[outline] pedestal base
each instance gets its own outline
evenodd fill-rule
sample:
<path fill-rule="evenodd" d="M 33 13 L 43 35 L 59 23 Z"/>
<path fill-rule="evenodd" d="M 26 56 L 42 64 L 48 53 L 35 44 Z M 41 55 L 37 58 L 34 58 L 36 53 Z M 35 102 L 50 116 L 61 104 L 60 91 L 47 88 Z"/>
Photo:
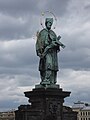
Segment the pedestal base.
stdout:
<path fill-rule="evenodd" d="M 70 94 L 70 92 L 64 91 L 61 90 L 63 89 L 51 88 L 46 88 L 48 89 L 42 88 L 38 88 L 36 90 L 36 88 L 31 91 L 24 92 L 25 96 L 29 98 L 29 101 L 31 104 L 26 110 L 24 105 L 23 109 L 24 107 L 23 111 L 21 108 L 22 112 L 20 112 L 20 108 L 18 112 L 17 110 L 16 116 L 17 116 L 16 120 L 61 120 L 63 119 L 63 106 L 64 98 L 69 96 Z M 24 118 L 20 119 L 20 116 L 19 119 L 17 119 L 19 114 L 21 114 L 21 118 L 22 117 Z"/>

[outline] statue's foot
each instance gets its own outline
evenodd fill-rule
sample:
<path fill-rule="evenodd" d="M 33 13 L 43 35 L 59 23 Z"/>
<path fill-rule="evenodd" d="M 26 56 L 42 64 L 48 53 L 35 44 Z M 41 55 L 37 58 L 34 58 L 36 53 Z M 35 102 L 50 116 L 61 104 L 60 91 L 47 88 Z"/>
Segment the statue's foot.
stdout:
<path fill-rule="evenodd" d="M 45 80 L 40 83 L 42 85 L 50 85 L 50 81 L 49 80 Z"/>

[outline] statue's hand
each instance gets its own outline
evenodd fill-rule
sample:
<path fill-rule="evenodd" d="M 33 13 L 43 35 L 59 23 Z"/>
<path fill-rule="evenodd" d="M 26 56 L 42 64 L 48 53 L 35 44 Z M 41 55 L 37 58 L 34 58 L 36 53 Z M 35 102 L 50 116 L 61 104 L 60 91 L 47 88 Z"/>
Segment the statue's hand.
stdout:
<path fill-rule="evenodd" d="M 60 34 L 57 38 L 59 41 L 61 38 Z"/>
<path fill-rule="evenodd" d="M 41 58 L 42 54 L 40 53 L 36 54 Z"/>
<path fill-rule="evenodd" d="M 43 54 L 39 53 L 38 55 L 40 58 L 44 58 L 45 54 L 46 53 L 41 53 Z"/>

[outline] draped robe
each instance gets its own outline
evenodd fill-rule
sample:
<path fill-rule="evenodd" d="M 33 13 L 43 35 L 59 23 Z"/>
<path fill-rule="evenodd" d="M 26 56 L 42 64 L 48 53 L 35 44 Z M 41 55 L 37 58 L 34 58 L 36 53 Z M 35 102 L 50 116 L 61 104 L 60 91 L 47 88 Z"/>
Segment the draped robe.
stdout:
<path fill-rule="evenodd" d="M 46 27 L 46 29 L 41 30 L 38 35 L 36 45 L 36 52 L 37 54 L 40 58 L 39 67 L 39 71 L 43 74 L 44 74 L 43 77 L 42 81 L 45 79 L 45 70 L 46 71 L 50 70 L 51 71 L 56 73 L 58 70 L 58 61 L 57 52 L 60 51 L 60 46 L 59 44 L 55 44 L 58 42 L 57 37 L 54 31 L 50 30 L 49 31 Z M 56 81 L 54 78 L 54 83 Z M 52 76 L 54 77 L 54 75 Z M 42 56 L 44 57 L 41 57 Z"/>

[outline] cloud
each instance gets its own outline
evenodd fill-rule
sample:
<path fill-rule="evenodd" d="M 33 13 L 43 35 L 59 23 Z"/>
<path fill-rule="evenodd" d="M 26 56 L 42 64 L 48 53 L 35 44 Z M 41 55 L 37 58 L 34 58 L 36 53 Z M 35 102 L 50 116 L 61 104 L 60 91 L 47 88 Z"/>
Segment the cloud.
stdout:
<path fill-rule="evenodd" d="M 61 1 L 63 0 L 58 0 L 57 2 L 53 0 L 45 1 L 42 2 L 42 0 L 37 1 L 39 0 L 32 1 L 34 0 L 32 0 L 28 1 L 30 0 L 23 1 L 25 0 L 18 0 L 20 1 L 16 0 L 15 1 L 13 0 L 6 0 L 8 1 L 2 0 L 4 1 L 0 0 L 0 11 L 5 14 L 11 14 L 12 16 L 15 15 L 13 16 L 17 15 L 21 15 L 34 14 L 38 14 L 43 10 L 52 10 L 54 9 L 59 15 L 65 12 L 66 8 L 67 8 L 69 0 L 68 1 L 66 0 L 65 0 Z"/>
<path fill-rule="evenodd" d="M 71 93 L 70 97 L 65 99 L 65 103 L 70 105 L 74 104 L 72 103 L 77 101 L 79 101 L 77 100 L 88 102 L 89 104 L 90 98 L 89 94 L 90 88 L 89 86 L 90 82 L 90 71 L 84 71 L 86 70 L 80 71 L 81 70 L 76 71 L 78 70 L 68 69 L 64 69 L 58 73 L 58 82 L 61 86 L 61 89 L 62 87 L 64 91 L 71 91 Z"/>
<path fill-rule="evenodd" d="M 6 0 L 8 1 L 2 0 L 4 1 L 0 0 L 0 9 L 2 13 L 7 14 L 11 14 L 12 16 L 19 15 L 23 15 L 21 14 L 25 15 L 26 13 L 31 14 L 29 13 L 35 12 L 33 13 L 37 12 L 38 6 L 38 1 L 36 0 L 37 1 L 29 0 L 31 1 L 27 0 L 26 1 L 22 0 L 18 0 L 20 1 L 16 0 L 17 1 L 11 0 Z"/>
<path fill-rule="evenodd" d="M 34 59 L 35 60 L 36 60 L 35 49 L 35 40 L 32 38 L 28 39 L 20 40 L 17 41 L 17 40 L 10 41 L 0 42 L 1 50 L 0 49 L 1 58 L 0 56 L 1 62 L 1 66 L 10 66 L 8 67 L 15 66 L 13 67 L 17 66 L 19 67 L 20 65 L 24 66 L 26 64 L 27 65 L 32 62 L 32 58 L 33 59 L 33 63 L 35 63 Z"/>
<path fill-rule="evenodd" d="M 16 40 L 21 39 L 23 39 L 32 37 L 36 32 L 37 31 L 36 27 L 39 23 L 39 18 L 36 16 L 32 16 L 31 14 L 28 18 L 28 16 L 26 17 L 18 16 L 20 17 L 9 16 L 11 15 L 0 14 L 0 19 L 1 17 L 0 22 L 0 27 L 1 25 L 0 30 L 0 40 L 11 40 L 18 39 Z M 34 20 L 37 19 L 37 21 Z"/>
<path fill-rule="evenodd" d="M 13 109 L 17 109 L 20 104 L 28 104 L 28 98 L 27 100 L 24 96 L 24 92 L 30 90 L 31 90 L 32 86 L 35 82 L 36 81 L 32 81 L 32 79 L 30 75 L 16 75 L 12 74 L 14 75 L 10 75 L 2 74 L 4 75 L 0 75 L 0 93 L 2 97 L 0 97 L 0 111 L 4 111 Z"/>
<path fill-rule="evenodd" d="M 53 0 L 54 1 L 49 0 L 51 1 L 43 1 L 42 3 L 42 0 L 35 0 L 37 1 L 29 0 L 31 1 L 27 0 L 26 1 L 22 0 L 17 1 L 19 0 L 17 0 L 13 1 L 15 0 L 10 0 L 4 1 L 6 0 L 0 0 L 0 19 L 1 17 L 0 22 L 0 40 L 4 40 L 5 39 L 10 40 L 15 39 L 19 39 L 32 37 L 34 33 L 38 30 L 38 27 L 40 22 L 41 12 L 45 11 L 50 10 L 54 13 L 53 8 L 58 8 L 54 11 L 56 11 L 56 15 L 58 14 L 59 16 L 64 14 L 66 11 L 67 6 L 68 2 L 69 1 L 64 0 L 64 1 L 59 0 L 56 2 Z"/>
<path fill-rule="evenodd" d="M 55 15 L 60 16 L 64 16 L 64 15 L 67 11 L 68 4 L 70 0 L 66 1 L 68 0 L 62 0 L 64 1 L 60 0 L 56 1 L 52 0 L 49 0 L 46 4 L 45 8 L 46 6 L 46 10 L 49 10 L 53 12 L 54 13 L 55 11 Z"/>

